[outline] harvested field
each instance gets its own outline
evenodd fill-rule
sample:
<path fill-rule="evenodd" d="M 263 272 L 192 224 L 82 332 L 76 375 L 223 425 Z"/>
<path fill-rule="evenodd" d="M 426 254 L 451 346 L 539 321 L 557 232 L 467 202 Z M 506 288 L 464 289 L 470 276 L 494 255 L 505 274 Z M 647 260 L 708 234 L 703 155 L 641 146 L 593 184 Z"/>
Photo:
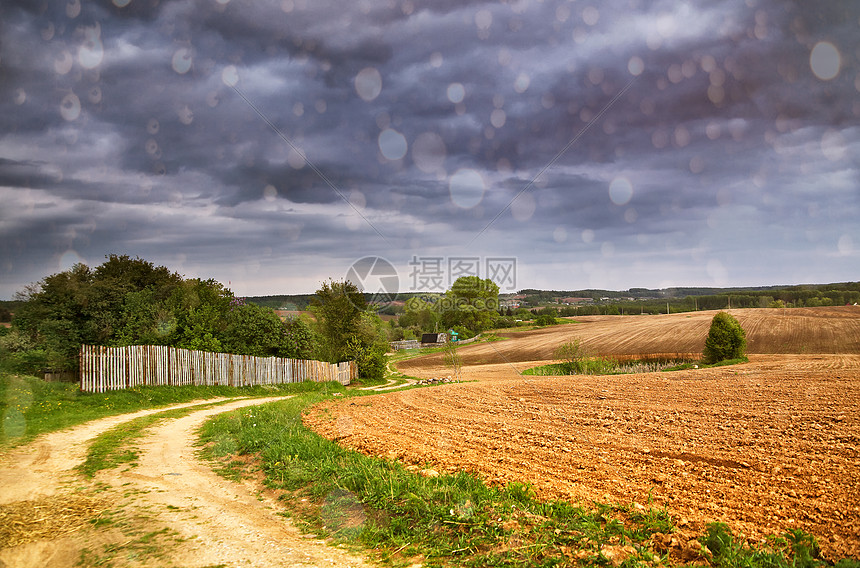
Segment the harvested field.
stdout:
<path fill-rule="evenodd" d="M 577 323 L 519 332 L 499 333 L 509 341 L 465 345 L 460 350 L 464 365 L 551 360 L 556 346 L 576 337 L 593 355 L 688 354 L 700 354 L 715 310 L 680 314 L 635 316 L 586 316 L 575 319 Z M 846 306 L 820 308 L 727 310 L 738 319 L 747 334 L 749 353 L 847 353 L 860 354 L 860 307 Z M 443 356 L 439 353 L 398 363 L 398 370 L 411 375 L 426 376 L 426 370 L 441 366 Z"/>
<path fill-rule="evenodd" d="M 860 309 L 831 308 L 801 311 L 739 310 L 734 312 L 748 332 L 752 353 L 782 349 L 805 341 L 823 351 L 830 340 L 833 353 L 791 354 L 751 354 L 748 364 L 709 369 L 610 376 L 524 377 L 516 371 L 545 362 L 555 345 L 574 332 L 597 352 L 612 354 L 688 351 L 703 341 L 712 313 L 582 319 L 584 323 L 514 334 L 510 340 L 462 348 L 465 379 L 477 382 L 391 393 L 349 401 L 331 402 L 314 410 L 306 419 L 318 432 L 362 452 L 430 466 L 441 471 L 470 470 L 492 483 L 523 481 L 532 483 L 543 498 L 566 498 L 581 503 L 646 501 L 650 494 L 657 505 L 665 505 L 685 530 L 702 530 L 707 522 L 723 521 L 752 540 L 798 527 L 817 536 L 826 557 L 860 556 L 860 402 Z M 433 355 L 399 365 L 402 371 L 421 376 L 448 374 Z M 677 346 L 667 339 L 677 333 L 696 334 L 697 340 Z M 651 327 L 650 338 L 645 323 L 665 322 Z"/>

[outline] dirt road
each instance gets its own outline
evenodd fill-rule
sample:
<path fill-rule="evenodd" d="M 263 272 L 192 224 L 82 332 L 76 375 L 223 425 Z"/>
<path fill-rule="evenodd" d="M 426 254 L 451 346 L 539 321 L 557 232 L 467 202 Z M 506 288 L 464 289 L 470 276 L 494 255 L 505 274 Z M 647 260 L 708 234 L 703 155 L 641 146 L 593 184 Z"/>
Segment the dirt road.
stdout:
<path fill-rule="evenodd" d="M 140 449 L 139 466 L 131 470 L 116 469 L 100 472 L 92 483 L 85 483 L 73 470 L 85 458 L 87 446 L 94 437 L 120 423 L 161 409 L 99 420 L 69 430 L 47 435 L 0 457 L 0 505 L 7 510 L 30 506 L 48 519 L 53 515 L 49 508 L 62 509 L 64 503 L 88 502 L 90 509 L 83 514 L 93 515 L 92 506 L 102 509 L 100 530 L 85 522 L 82 529 L 65 535 L 59 528 L 57 538 L 42 538 L 0 550 L 0 566 L 22 568 L 51 566 L 57 568 L 95 565 L 109 557 L 114 566 L 181 566 L 185 567 L 234 566 L 276 567 L 291 566 L 367 566 L 362 559 L 303 535 L 279 513 L 280 507 L 251 483 L 239 484 L 224 480 L 195 458 L 195 432 L 206 419 L 214 414 L 278 399 L 243 399 L 200 410 L 181 418 L 167 419 L 150 429 L 146 438 L 135 445 Z M 66 524 L 76 521 L 66 509 Z"/>

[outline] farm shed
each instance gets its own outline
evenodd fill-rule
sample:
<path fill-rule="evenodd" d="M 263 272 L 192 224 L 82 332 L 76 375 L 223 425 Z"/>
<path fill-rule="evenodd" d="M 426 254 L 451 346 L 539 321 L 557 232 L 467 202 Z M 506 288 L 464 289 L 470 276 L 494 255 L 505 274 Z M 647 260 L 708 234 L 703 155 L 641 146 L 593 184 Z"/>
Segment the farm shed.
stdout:
<path fill-rule="evenodd" d="M 421 347 L 442 345 L 448 342 L 448 337 L 446 333 L 423 333 L 421 339 Z"/>

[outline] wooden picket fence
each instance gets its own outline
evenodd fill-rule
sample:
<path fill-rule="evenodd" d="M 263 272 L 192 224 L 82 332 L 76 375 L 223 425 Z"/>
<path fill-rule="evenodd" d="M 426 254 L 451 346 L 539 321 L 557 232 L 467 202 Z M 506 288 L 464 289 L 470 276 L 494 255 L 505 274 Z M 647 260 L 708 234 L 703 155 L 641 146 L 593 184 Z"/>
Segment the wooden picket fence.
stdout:
<path fill-rule="evenodd" d="M 357 367 L 354 361 L 332 364 L 319 361 L 214 353 L 163 346 L 142 346 L 108 347 L 82 345 L 80 355 L 81 390 L 85 392 L 102 392 L 142 386 L 161 385 L 179 386 L 184 385 L 203 385 L 248 386 L 290 383 L 309 381 L 337 381 L 347 386 L 357 375 Z"/>

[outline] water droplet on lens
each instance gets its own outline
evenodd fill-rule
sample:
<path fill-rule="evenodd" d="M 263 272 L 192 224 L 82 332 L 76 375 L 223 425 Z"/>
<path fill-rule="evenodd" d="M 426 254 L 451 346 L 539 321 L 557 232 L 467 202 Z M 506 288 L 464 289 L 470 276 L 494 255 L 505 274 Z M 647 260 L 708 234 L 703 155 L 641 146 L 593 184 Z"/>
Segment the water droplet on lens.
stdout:
<path fill-rule="evenodd" d="M 104 56 L 104 48 L 100 36 L 100 27 L 97 25 L 93 27 L 86 28 L 84 33 L 85 37 L 83 45 L 79 48 L 78 55 L 78 60 L 81 66 L 86 69 L 93 69 L 100 65 Z"/>
<path fill-rule="evenodd" d="M 518 93 L 524 93 L 529 88 L 530 84 L 530 77 L 524 73 L 520 73 L 516 79 L 514 85 L 514 90 Z"/>
<path fill-rule="evenodd" d="M 221 77 L 224 84 L 230 87 L 235 87 L 239 80 L 239 76 L 237 68 L 233 65 L 229 65 L 223 69 Z"/>
<path fill-rule="evenodd" d="M 179 74 L 185 74 L 191 69 L 192 63 L 192 51 L 188 48 L 179 48 L 174 54 L 172 60 L 172 67 L 175 72 Z"/>
<path fill-rule="evenodd" d="M 416 166 L 422 171 L 426 173 L 434 173 L 443 169 L 447 151 L 446 146 L 443 140 L 438 134 L 431 132 L 425 132 L 420 135 L 413 141 L 412 148 L 412 159 Z"/>
<path fill-rule="evenodd" d="M 382 86 L 382 77 L 378 70 L 372 67 L 368 67 L 361 70 L 355 77 L 354 83 L 357 94 L 365 101 L 370 102 L 377 98 L 381 92 Z"/>
<path fill-rule="evenodd" d="M 151 118 L 147 124 L 147 132 L 154 135 L 154 134 L 158 133 L 160 126 L 159 122 L 156 118 Z"/>
<path fill-rule="evenodd" d="M 21 105 L 25 103 L 27 98 L 26 91 L 22 88 L 17 88 L 13 98 L 13 102 L 17 105 Z"/>
<path fill-rule="evenodd" d="M 193 121 L 194 116 L 192 111 L 188 105 L 182 105 L 177 111 L 177 115 L 180 122 L 184 125 L 190 125 Z"/>
<path fill-rule="evenodd" d="M 598 9 L 592 6 L 588 6 L 583 10 L 582 17 L 585 24 L 589 26 L 593 26 L 597 24 L 599 20 L 600 16 Z"/>
<path fill-rule="evenodd" d="M 81 5 L 80 0 L 68 0 L 66 7 L 66 14 L 69 18 L 74 19 L 80 14 L 81 10 Z"/>
<path fill-rule="evenodd" d="M 810 66 L 815 76 L 822 80 L 830 80 L 836 77 L 839 73 L 841 62 L 841 56 L 836 46 L 829 42 L 819 42 L 813 48 L 810 55 Z"/>
<path fill-rule="evenodd" d="M 536 209 L 536 201 L 532 193 L 522 193 L 512 202 L 510 207 L 512 215 L 517 221 L 527 221 L 531 219 Z"/>
<path fill-rule="evenodd" d="M 592 243 L 595 237 L 594 231 L 590 229 L 584 229 L 581 233 L 581 239 L 584 243 L 588 244 Z"/>
<path fill-rule="evenodd" d="M 504 110 L 500 109 L 495 109 L 491 114 L 491 124 L 496 128 L 502 128 L 506 121 L 506 114 Z"/>
<path fill-rule="evenodd" d="M 460 83 L 453 83 L 448 86 L 446 93 L 448 98 L 450 102 L 455 103 L 461 103 L 465 96 L 465 91 L 464 86 Z"/>
<path fill-rule="evenodd" d="M 485 31 L 489 29 L 492 24 L 493 17 L 492 12 L 486 9 L 482 9 L 477 12 L 474 19 L 475 23 L 479 30 Z"/>
<path fill-rule="evenodd" d="M 42 39 L 46 41 L 50 41 L 54 37 L 55 33 L 55 27 L 53 23 L 49 22 L 46 27 L 42 29 L 41 34 Z"/>
<path fill-rule="evenodd" d="M 102 97 L 102 93 L 100 87 L 94 86 L 89 90 L 88 95 L 88 99 L 92 104 L 97 104 L 101 101 Z"/>
<path fill-rule="evenodd" d="M 449 193 L 454 204 L 463 209 L 470 209 L 479 204 L 482 200 L 486 187 L 485 181 L 479 172 L 469 168 L 463 168 L 456 171 L 449 179 Z"/>
<path fill-rule="evenodd" d="M 837 161 L 843 158 L 847 152 L 847 149 L 845 140 L 841 133 L 835 130 L 829 130 L 822 135 L 821 144 L 821 148 L 824 155 L 829 161 Z"/>
<path fill-rule="evenodd" d="M 635 76 L 639 76 L 644 70 L 644 62 L 641 58 L 637 56 L 632 56 L 628 62 L 628 70 L 631 75 Z"/>
<path fill-rule="evenodd" d="M 302 154 L 295 149 L 291 147 L 287 157 L 287 160 L 290 166 L 295 169 L 299 169 L 303 168 L 305 164 L 305 160 Z"/>
<path fill-rule="evenodd" d="M 72 121 L 78 118 L 81 113 L 81 105 L 79 97 L 73 93 L 68 93 L 63 99 L 60 106 L 60 111 L 63 118 L 68 121 Z"/>
<path fill-rule="evenodd" d="M 60 54 L 60 57 L 54 61 L 54 66 L 55 72 L 61 75 L 67 74 L 71 69 L 73 65 L 74 60 L 70 52 L 65 50 Z"/>
<path fill-rule="evenodd" d="M 378 136 L 378 145 L 382 154 L 386 159 L 394 161 L 403 158 L 407 151 L 407 143 L 405 137 L 400 133 L 392 129 L 386 129 Z"/>
<path fill-rule="evenodd" d="M 618 177 L 613 179 L 609 186 L 609 194 L 611 201 L 617 205 L 625 205 L 631 200 L 633 193 L 633 188 L 631 182 L 626 178 L 622 177 Z"/>

